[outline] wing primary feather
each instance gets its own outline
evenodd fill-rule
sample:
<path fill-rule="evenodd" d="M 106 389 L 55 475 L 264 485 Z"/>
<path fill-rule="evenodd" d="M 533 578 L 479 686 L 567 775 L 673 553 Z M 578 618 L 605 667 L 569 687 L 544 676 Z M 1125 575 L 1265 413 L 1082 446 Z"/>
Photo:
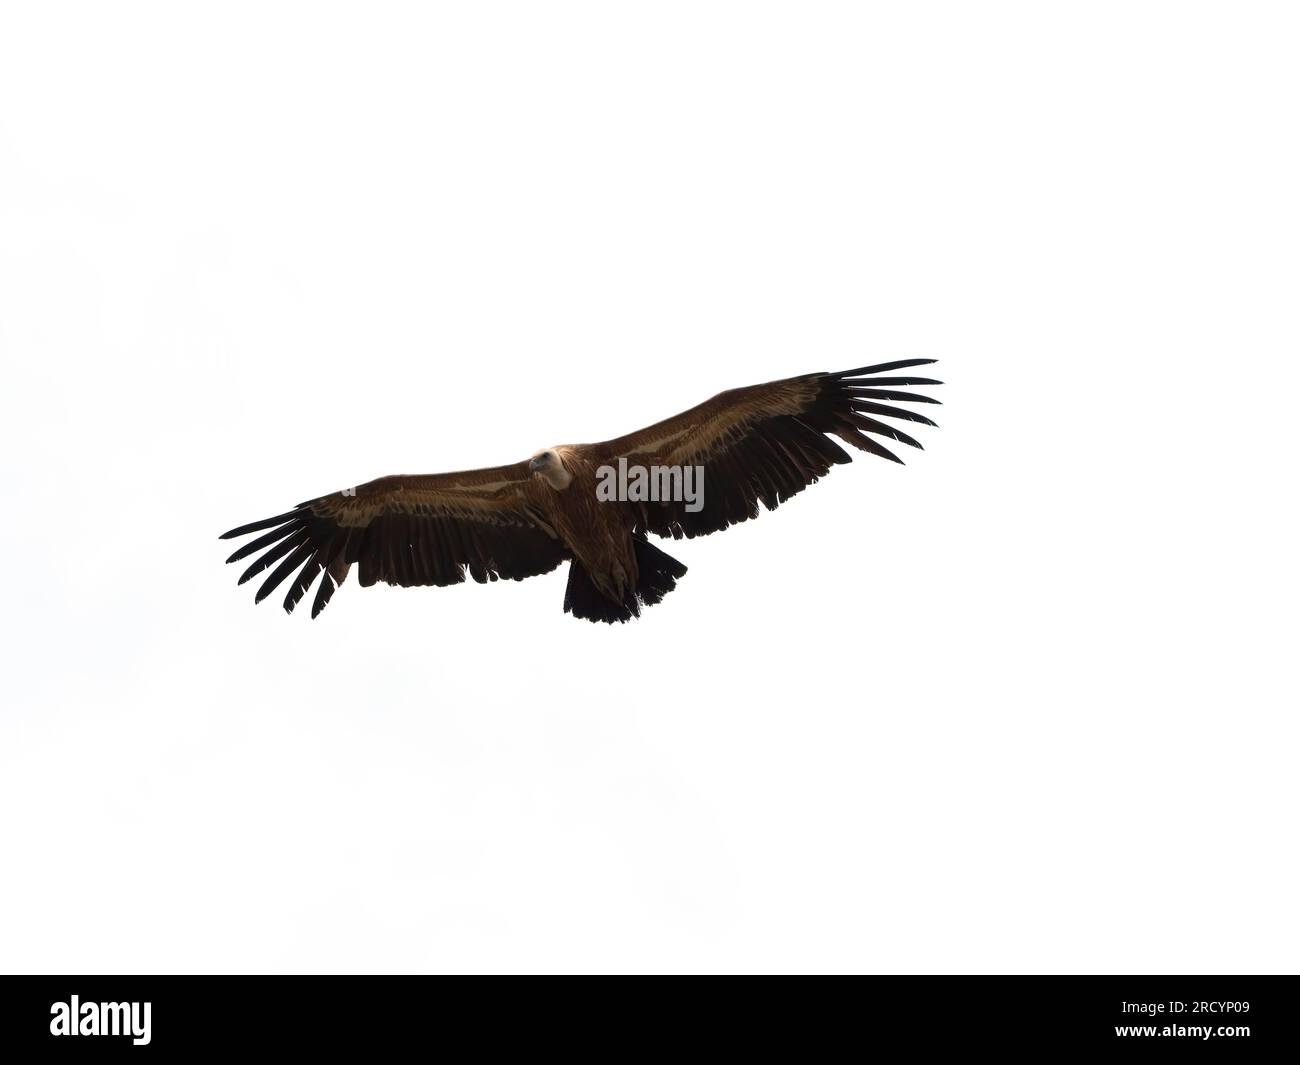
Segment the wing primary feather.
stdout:
<path fill-rule="evenodd" d="M 899 464 L 903 464 L 903 460 L 879 443 L 875 439 L 849 427 L 836 428 L 836 435 L 852 445 L 862 450 Z"/>
<path fill-rule="evenodd" d="M 900 386 L 904 387 L 917 386 L 940 385 L 944 382 L 935 379 L 920 377 L 902 376 L 904 377 L 856 378 L 840 378 L 840 384 L 846 386 Z"/>
<path fill-rule="evenodd" d="M 311 556 L 290 585 L 283 604 L 286 613 L 291 613 L 322 569 L 321 553 L 318 551 Z"/>
<path fill-rule="evenodd" d="M 239 561 L 291 534 L 294 530 L 294 524 L 286 524 L 244 545 L 227 558 L 227 564 Z"/>
<path fill-rule="evenodd" d="M 220 535 L 219 539 L 229 539 L 281 525 L 300 515 L 301 507 L 293 511 L 235 528 Z"/>
<path fill-rule="evenodd" d="M 261 586 L 255 597 L 255 602 L 259 603 L 269 595 L 288 575 L 299 567 L 315 550 L 314 546 L 308 541 L 296 550 L 277 567 Z"/>
<path fill-rule="evenodd" d="M 298 531 L 265 553 L 253 562 L 240 577 L 237 583 L 241 585 L 245 583 L 254 576 L 267 568 L 277 560 L 287 553 L 308 540 L 307 530 L 303 529 Z"/>
<path fill-rule="evenodd" d="M 311 618 L 315 618 L 324 610 L 337 586 L 332 577 L 331 572 L 327 569 L 323 574 L 312 605 Z"/>
<path fill-rule="evenodd" d="M 882 416 L 905 420 L 935 427 L 935 422 L 923 415 L 907 409 L 895 407 L 867 400 L 855 398 L 851 402 L 851 406 L 856 410 L 868 412 Z"/>
<path fill-rule="evenodd" d="M 898 402 L 941 404 L 939 399 L 922 394 L 848 385 L 843 387 L 843 391 L 851 395 Z"/>
<path fill-rule="evenodd" d="M 854 410 L 846 419 L 857 428 L 869 432 L 875 433 L 919 449 L 923 449 L 921 443 L 902 431 L 892 426 L 869 417 Z"/>
<path fill-rule="evenodd" d="M 938 360 L 927 358 L 899 360 L 867 366 L 838 373 L 832 376 L 841 377 L 849 377 L 890 371 L 935 363 Z"/>

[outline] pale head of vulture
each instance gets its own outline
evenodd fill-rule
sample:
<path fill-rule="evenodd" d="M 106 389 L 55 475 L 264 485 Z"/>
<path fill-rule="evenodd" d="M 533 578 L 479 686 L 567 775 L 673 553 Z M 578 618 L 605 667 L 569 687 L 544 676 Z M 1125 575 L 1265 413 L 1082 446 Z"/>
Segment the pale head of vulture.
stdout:
<path fill-rule="evenodd" d="M 529 469 L 533 474 L 542 478 L 551 488 L 560 491 L 568 487 L 572 480 L 572 475 L 565 467 L 557 448 L 550 448 L 537 452 L 529 461 Z"/>

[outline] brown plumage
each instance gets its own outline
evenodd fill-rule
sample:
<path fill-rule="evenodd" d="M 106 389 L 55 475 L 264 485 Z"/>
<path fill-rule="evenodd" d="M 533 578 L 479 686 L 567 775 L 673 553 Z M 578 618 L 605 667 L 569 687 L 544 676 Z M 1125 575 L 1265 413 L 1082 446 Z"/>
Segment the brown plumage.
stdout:
<path fill-rule="evenodd" d="M 705 535 L 757 516 L 760 504 L 771 510 L 851 457 L 830 436 L 871 454 L 901 462 L 876 436 L 920 448 L 919 442 L 879 417 L 934 425 L 928 418 L 893 403 L 938 403 L 936 399 L 897 388 L 941 383 L 924 377 L 884 375 L 935 361 L 910 359 L 833 374 L 816 373 L 728 391 L 683 413 L 629 435 L 598 444 L 561 446 L 541 451 L 529 462 L 457 473 L 388 477 L 307 501 L 289 512 L 228 531 L 222 539 L 263 532 L 229 557 L 229 563 L 257 555 L 240 578 L 240 584 L 270 569 L 255 597 L 259 602 L 288 580 L 284 609 L 291 611 L 319 578 L 310 613 L 318 615 L 355 565 L 362 587 L 381 581 L 399 586 L 457 584 L 468 576 L 481 583 L 502 578 L 521 580 L 570 563 L 564 610 L 593 621 L 627 621 L 674 589 L 687 568 L 648 542 L 647 533 L 678 539 Z M 698 467 L 703 470 L 702 505 L 695 509 L 685 501 L 604 501 L 596 493 L 601 470 L 621 460 L 643 467 Z"/>

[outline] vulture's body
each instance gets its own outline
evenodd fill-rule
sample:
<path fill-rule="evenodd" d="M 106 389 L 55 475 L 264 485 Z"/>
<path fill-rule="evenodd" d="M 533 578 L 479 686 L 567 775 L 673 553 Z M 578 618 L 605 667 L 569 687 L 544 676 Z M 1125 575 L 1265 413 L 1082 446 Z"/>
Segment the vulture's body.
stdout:
<path fill-rule="evenodd" d="M 627 621 L 671 591 L 687 568 L 649 542 L 648 533 L 677 539 L 705 535 L 757 516 L 760 503 L 771 510 L 851 457 L 831 437 L 871 454 L 900 462 L 875 436 L 921 447 L 913 438 L 878 417 L 932 424 L 928 418 L 893 403 L 936 403 L 933 398 L 895 388 L 940 383 L 920 376 L 880 376 L 934 361 L 906 360 L 834 374 L 816 373 L 725 392 L 684 413 L 630 435 L 598 444 L 554 446 L 512 465 L 455 473 L 387 477 L 307 501 L 289 512 L 226 532 L 222 538 L 264 533 L 230 556 L 230 563 L 262 552 L 243 574 L 241 583 L 274 566 L 256 595 L 259 602 L 288 579 L 284 608 L 291 612 L 319 577 L 311 613 L 317 616 L 355 565 L 362 587 L 381 581 L 402 586 L 455 584 L 466 580 L 520 579 L 548 572 L 567 560 L 570 564 L 564 610 L 593 621 Z M 603 472 L 621 461 L 643 468 L 695 467 L 703 471 L 703 500 L 603 499 L 597 489 Z"/>

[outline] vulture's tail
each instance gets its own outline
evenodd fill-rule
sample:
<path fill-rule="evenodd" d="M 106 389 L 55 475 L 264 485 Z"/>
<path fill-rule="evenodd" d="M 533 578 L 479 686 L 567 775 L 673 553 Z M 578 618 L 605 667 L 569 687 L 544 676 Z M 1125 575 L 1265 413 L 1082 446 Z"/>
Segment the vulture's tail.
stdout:
<path fill-rule="evenodd" d="M 609 598 L 598 589 L 585 568 L 576 558 L 571 561 L 564 603 L 564 611 L 594 622 L 622 623 L 640 615 L 640 607 L 654 605 L 676 587 L 676 580 L 687 572 L 687 567 L 639 536 L 634 542 L 639 579 L 634 592 L 629 592 L 621 603 Z"/>

